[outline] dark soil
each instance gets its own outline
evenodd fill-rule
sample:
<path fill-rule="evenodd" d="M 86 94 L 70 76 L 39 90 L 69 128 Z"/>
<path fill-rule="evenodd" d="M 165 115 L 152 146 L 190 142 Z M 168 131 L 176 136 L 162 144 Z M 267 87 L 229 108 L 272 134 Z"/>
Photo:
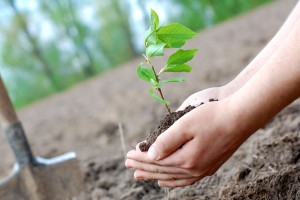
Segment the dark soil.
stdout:
<path fill-rule="evenodd" d="M 284 110 L 271 121 L 270 123 L 260 130 L 244 144 L 240 148 L 218 171 L 215 175 L 205 178 L 194 185 L 170 190 L 170 200 L 180 199 L 185 200 L 251 200 L 296 200 L 300 199 L 300 107 L 300 100 Z M 136 181 L 133 177 L 133 171 L 125 168 L 124 164 L 124 160 L 121 156 L 106 162 L 90 162 L 85 168 L 85 179 L 89 187 L 89 193 L 82 196 L 83 200 L 113 199 L 134 200 L 168 199 L 164 189 L 159 187 L 155 181 Z"/>
<path fill-rule="evenodd" d="M 222 191 L 220 199 L 224 200 L 233 199 L 231 200 L 247 199 L 251 199 L 255 200 L 259 199 L 272 200 L 282 200 L 286 199 L 293 200 L 300 200 L 300 165 L 298 165 L 293 167 L 289 167 L 279 172 L 262 179 L 260 179 L 246 185 L 240 186 L 229 187 L 229 188 Z"/>
<path fill-rule="evenodd" d="M 164 117 L 159 123 L 157 129 L 148 136 L 145 142 L 140 143 L 139 146 L 140 150 L 144 152 L 147 151 L 150 147 L 156 140 L 159 135 L 165 131 L 171 126 L 179 119 L 187 113 L 197 107 L 194 106 L 188 106 L 183 110 L 175 112 L 172 112 Z"/>
<path fill-rule="evenodd" d="M 70 151 L 75 151 L 82 171 L 85 175 L 89 193 L 71 199 L 82 200 L 166 199 L 166 194 L 163 188 L 159 188 L 155 181 L 136 181 L 133 177 L 133 171 L 125 168 L 124 163 L 124 155 L 119 134 L 119 122 L 123 125 L 126 147 L 126 151 L 134 148 L 137 143 L 148 136 L 148 132 L 158 119 L 162 119 L 165 113 L 163 109 L 158 109 L 157 103 L 149 98 L 147 90 L 147 83 L 138 82 L 134 67 L 144 58 L 140 57 L 119 67 L 71 88 L 18 111 L 18 116 L 24 127 L 33 151 L 35 155 L 47 158 L 52 158 Z M 215 175 L 206 178 L 191 186 L 170 190 L 170 199 L 181 199 L 185 200 L 198 199 L 227 199 L 275 199 L 292 200 L 300 198 L 295 188 L 299 187 L 299 175 L 300 155 L 299 151 L 300 143 L 300 102 L 298 101 L 286 109 L 271 122 L 247 140 L 237 151 L 218 171 Z M 166 85 L 165 95 L 172 97 L 174 103 L 171 108 L 175 109 L 190 95 L 203 89 L 226 84 L 234 78 L 261 50 L 274 35 L 284 22 L 289 13 L 296 4 L 297 0 L 279 0 L 272 3 L 208 29 L 186 44 L 186 48 L 199 48 L 198 55 L 189 63 L 194 67 L 193 72 L 185 75 L 188 81 L 177 87 Z M 0 133 L 0 148 L 1 156 L 0 173 L 1 179 L 8 176 L 15 162 L 13 154 L 2 133 Z M 162 67 L 167 61 L 159 58 L 155 64 Z"/>
<path fill-rule="evenodd" d="M 142 152 L 148 151 L 148 150 L 150 147 L 156 140 L 159 135 L 165 131 L 171 126 L 179 119 L 187 113 L 197 107 L 195 106 L 188 106 L 183 110 L 172 112 L 164 117 L 159 123 L 156 130 L 152 132 L 151 133 L 147 138 L 146 141 L 139 144 L 139 147 Z M 218 101 L 218 99 L 214 99 L 212 98 L 208 100 L 211 102 Z M 204 104 L 203 102 L 198 105 L 199 106 L 200 106 Z"/>

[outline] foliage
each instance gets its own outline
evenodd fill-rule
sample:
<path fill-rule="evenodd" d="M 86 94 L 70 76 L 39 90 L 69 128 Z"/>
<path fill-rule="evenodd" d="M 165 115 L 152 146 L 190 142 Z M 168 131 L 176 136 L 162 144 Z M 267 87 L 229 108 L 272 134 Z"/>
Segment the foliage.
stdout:
<path fill-rule="evenodd" d="M 145 44 L 146 52 L 144 56 L 148 66 L 146 68 L 142 62 L 137 68 L 137 74 L 139 78 L 147 82 L 151 83 L 152 87 L 150 88 L 149 93 L 154 99 L 161 103 L 165 105 L 168 112 L 170 113 L 170 110 L 168 106 L 171 103 L 165 99 L 162 93 L 162 87 L 164 83 L 177 82 L 182 82 L 186 80 L 180 77 L 174 78 L 162 79 L 161 76 L 163 73 L 170 72 L 190 72 L 193 68 L 186 63 L 192 59 L 194 55 L 198 50 L 197 49 L 185 50 L 181 49 L 185 42 L 190 39 L 196 36 L 197 34 L 188 28 L 180 24 L 176 23 L 171 24 L 163 26 L 159 26 L 159 18 L 157 14 L 154 10 L 151 10 L 151 23 L 150 28 L 146 31 L 145 38 Z M 171 55 L 170 55 L 165 66 L 157 73 L 151 61 L 152 58 L 156 56 L 164 56 L 164 48 L 173 48 L 180 49 Z M 155 89 L 160 95 L 155 94 Z"/>
<path fill-rule="evenodd" d="M 0 49 L 1 53 L 0 58 L 0 70 L 14 104 L 18 108 L 22 107 L 36 100 L 66 89 L 78 82 L 102 72 L 119 64 L 136 55 L 127 50 L 133 45 L 125 42 L 131 39 L 131 28 L 127 23 L 128 16 L 126 16 L 123 5 L 118 0 L 101 2 L 92 1 L 88 1 L 84 4 L 77 0 L 71 0 L 61 1 L 57 0 L 49 1 L 44 0 L 40 1 L 36 1 L 36 7 L 32 10 L 25 6 L 30 4 L 23 3 L 23 7 L 19 5 L 19 1 L 13 0 L 6 0 L 0 4 L 2 8 L 7 14 L 6 21 L 0 28 Z M 86 17 L 81 15 L 84 9 L 91 8 L 96 18 L 88 21 Z M 46 27 L 49 29 L 47 33 L 42 29 Z M 127 32 L 122 28 L 127 26 Z M 109 12 L 105 13 L 104 10 Z"/>
<path fill-rule="evenodd" d="M 176 13 L 170 16 L 170 20 L 175 20 L 184 25 L 189 27 L 194 31 L 198 30 L 198 31 L 202 29 L 213 25 L 228 19 L 232 17 L 255 8 L 262 4 L 273 1 L 274 0 L 192 0 L 194 1 L 188 0 L 173 0 L 178 5 L 178 9 Z"/>
<path fill-rule="evenodd" d="M 164 23 L 171 21 L 176 21 L 195 31 L 214 24 L 240 13 L 253 8 L 260 4 L 271 0 L 192 0 L 157 1 L 103 0 L 99 1 L 93 0 L 82 1 L 76 0 L 53 1 L 41 0 L 22 1 L 14 0 L 2 0 L 0 4 L 1 8 L 0 17 L 0 71 L 15 106 L 19 108 L 39 99 L 44 98 L 54 93 L 62 91 L 77 83 L 121 64 L 139 54 L 143 46 L 142 34 L 150 24 L 150 20 L 158 31 L 148 33 L 147 50 L 144 54 L 151 58 L 162 54 L 165 48 L 180 48 L 184 43 L 185 39 L 188 35 L 175 38 L 169 35 L 164 31 L 177 28 L 178 24 L 171 24 L 165 27 L 159 27 L 158 18 L 149 19 L 148 10 L 149 6 L 154 7 L 164 14 Z M 184 64 L 175 64 L 170 61 L 163 74 L 170 70 L 187 70 L 190 68 Z M 171 79 L 168 81 L 177 81 Z"/>

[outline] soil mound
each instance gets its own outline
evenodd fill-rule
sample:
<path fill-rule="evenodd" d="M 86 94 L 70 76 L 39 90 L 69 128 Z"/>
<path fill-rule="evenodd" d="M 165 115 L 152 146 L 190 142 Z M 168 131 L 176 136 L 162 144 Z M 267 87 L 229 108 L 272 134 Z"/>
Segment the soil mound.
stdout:
<path fill-rule="evenodd" d="M 183 111 L 172 112 L 164 117 L 159 123 L 157 129 L 148 136 L 145 142 L 140 143 L 139 146 L 140 150 L 144 152 L 147 151 L 150 147 L 156 140 L 159 135 L 165 131 L 170 127 L 179 119 L 187 113 L 194 109 L 196 107 L 194 106 L 189 106 L 182 110 Z"/>
<path fill-rule="evenodd" d="M 170 199 L 196 200 L 201 199 L 205 200 L 209 199 L 232 200 L 249 199 L 258 200 L 262 199 L 279 200 L 285 199 L 290 200 L 296 200 L 300 199 L 300 131 L 300 100 L 284 110 L 266 126 L 260 130 L 236 152 L 230 160 L 225 163 L 215 175 L 208 177 L 193 185 L 182 188 L 170 189 Z M 90 193 L 83 197 L 86 199 L 148 199 L 166 199 L 167 196 L 163 188 L 159 188 L 155 181 L 134 181 L 132 170 L 127 170 L 124 166 L 124 158 L 121 157 L 106 163 L 89 163 L 86 168 L 85 180 L 89 186 Z"/>
<path fill-rule="evenodd" d="M 133 178 L 133 172 L 124 168 L 124 159 L 120 141 L 118 126 L 120 122 L 123 126 L 127 151 L 143 140 L 157 123 L 165 114 L 163 107 L 154 101 L 148 96 L 147 83 L 140 82 L 135 71 L 142 58 L 138 58 L 126 64 L 74 87 L 69 90 L 34 104 L 18 112 L 18 116 L 24 127 L 35 155 L 50 158 L 71 151 L 75 151 L 86 178 L 85 179 L 89 187 L 89 192 L 76 199 L 157 199 L 167 198 L 164 189 L 158 187 L 155 182 L 136 182 Z M 299 199 L 299 192 L 294 189 L 299 186 L 298 172 L 299 158 L 299 114 L 300 102 L 295 102 L 274 119 L 270 124 L 260 130 L 243 145 L 239 149 L 230 160 L 225 163 L 214 176 L 205 178 L 195 185 L 187 187 L 172 189 L 170 193 L 170 199 L 260 199 L 259 195 L 266 199 L 281 199 Z M 166 85 L 164 95 L 173 102 L 170 109 L 175 110 L 189 95 L 200 90 L 210 87 L 223 85 L 236 76 L 274 35 L 282 24 L 296 3 L 296 0 L 279 0 L 204 31 L 190 42 L 186 44 L 188 48 L 198 48 L 199 51 L 192 62 L 193 72 L 185 75 L 188 81 L 177 87 Z M 14 158 L 4 136 L 0 133 L 0 151 L 2 155 L 0 169 L 0 177 L 8 174 L 12 168 L 14 162 Z M 158 59 L 156 65 L 161 66 L 167 61 Z"/>

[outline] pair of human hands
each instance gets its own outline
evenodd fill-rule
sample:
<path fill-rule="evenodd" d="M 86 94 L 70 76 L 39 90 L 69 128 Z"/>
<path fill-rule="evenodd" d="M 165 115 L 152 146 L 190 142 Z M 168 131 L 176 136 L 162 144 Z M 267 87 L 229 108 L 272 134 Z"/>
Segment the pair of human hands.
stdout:
<path fill-rule="evenodd" d="M 194 94 L 185 100 L 178 110 L 182 110 L 189 105 L 199 105 L 202 101 L 205 104 L 194 109 L 175 122 L 171 127 L 161 134 L 147 152 L 141 152 L 137 144 L 136 149 L 128 152 L 125 164 L 127 168 L 131 168 L 135 169 L 134 177 L 138 180 L 158 180 L 158 185 L 162 187 L 179 187 L 193 184 L 206 176 L 214 174 L 219 168 L 235 151 L 246 138 L 238 137 L 237 122 L 236 114 L 228 112 L 231 106 L 230 98 L 222 97 L 222 88 L 210 88 Z M 218 99 L 218 101 L 207 103 L 211 98 Z"/>
<path fill-rule="evenodd" d="M 266 123 L 281 110 L 300 96 L 299 83 L 300 85 L 300 58 L 296 52 L 300 52 L 300 25 L 299 21 L 300 11 L 300 1 L 293 10 L 282 27 L 267 45 L 238 76 L 224 87 L 208 89 L 195 94 L 188 98 L 179 109 L 182 109 L 188 105 L 197 105 L 204 101 L 205 104 L 196 108 L 182 117 L 163 133 L 159 136 L 147 153 L 140 151 L 138 147 L 127 154 L 126 166 L 136 170 L 134 175 L 136 179 L 157 180 L 160 186 L 169 187 L 175 187 L 193 184 L 201 179 L 214 173 L 235 151 L 249 136 Z M 220 100 L 209 103 L 205 103 L 211 98 Z"/>

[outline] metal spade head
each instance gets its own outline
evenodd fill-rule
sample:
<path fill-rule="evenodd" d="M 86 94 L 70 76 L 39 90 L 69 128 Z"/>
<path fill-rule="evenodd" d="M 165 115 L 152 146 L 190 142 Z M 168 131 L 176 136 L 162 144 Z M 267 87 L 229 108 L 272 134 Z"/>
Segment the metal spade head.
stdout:
<path fill-rule="evenodd" d="M 3 129 L 3 131 L 12 149 L 16 159 L 16 163 L 13 170 L 13 173 L 0 183 L 0 199 L 11 200 L 63 200 L 70 199 L 81 192 L 85 191 L 85 187 L 83 181 L 83 177 L 81 172 L 74 152 L 69 153 L 50 159 L 46 159 L 39 157 L 34 157 L 28 142 L 23 128 L 21 124 L 18 120 L 0 76 L 0 123 Z"/>

